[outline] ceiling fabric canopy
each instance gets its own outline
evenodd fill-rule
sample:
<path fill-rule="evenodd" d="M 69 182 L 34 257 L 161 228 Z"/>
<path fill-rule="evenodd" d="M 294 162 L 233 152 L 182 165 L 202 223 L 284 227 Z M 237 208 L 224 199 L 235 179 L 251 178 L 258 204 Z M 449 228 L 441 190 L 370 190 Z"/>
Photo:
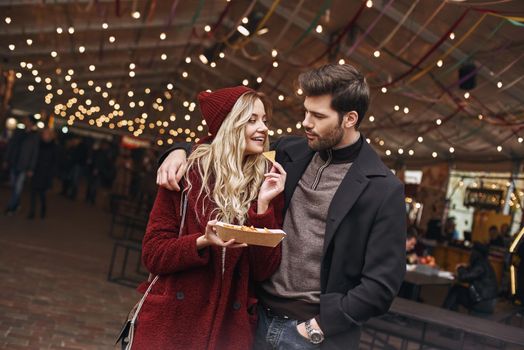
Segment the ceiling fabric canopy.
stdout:
<path fill-rule="evenodd" d="M 453 161 L 459 164 L 509 164 L 524 158 L 524 2 L 504 0 L 441 1 L 437 0 L 378 0 L 358 1 L 336 0 L 307 1 L 273 0 L 137 0 L 43 1 L 12 0 L 0 2 L 0 48 L 3 92 L 2 121 L 20 111 L 51 116 L 56 124 L 142 138 L 162 147 L 178 141 L 195 141 L 207 135 L 207 127 L 202 121 L 195 99 L 199 91 L 243 84 L 267 94 L 275 104 L 270 136 L 302 134 L 303 97 L 295 79 L 301 72 L 329 62 L 353 64 L 364 73 L 371 88 L 371 106 L 360 128 L 368 141 L 387 162 L 416 166 L 434 162 Z"/>

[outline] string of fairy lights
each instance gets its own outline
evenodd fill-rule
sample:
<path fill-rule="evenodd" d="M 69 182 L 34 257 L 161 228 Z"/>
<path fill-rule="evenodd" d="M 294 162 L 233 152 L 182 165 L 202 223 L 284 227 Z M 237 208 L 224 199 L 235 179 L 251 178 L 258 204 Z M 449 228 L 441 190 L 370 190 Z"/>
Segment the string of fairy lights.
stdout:
<path fill-rule="evenodd" d="M 129 89 L 123 93 L 113 85 L 112 80 L 92 79 L 82 82 L 73 68 L 56 67 L 53 74 L 43 74 L 36 68 L 37 64 L 26 61 L 19 62 L 20 68 L 16 73 L 16 79 L 22 79 L 25 75 L 32 79 L 27 85 L 27 90 L 32 94 L 38 87 L 45 90 L 44 103 L 50 106 L 55 116 L 62 118 L 67 126 L 73 126 L 77 123 L 86 123 L 93 127 L 115 129 L 129 133 L 136 137 L 156 135 L 156 145 L 172 144 L 177 138 L 190 142 L 197 141 L 207 134 L 205 121 L 200 121 L 194 129 L 189 126 L 197 105 L 192 99 L 183 97 L 180 92 L 185 79 L 190 79 L 191 64 L 201 63 L 212 69 L 219 67 L 220 60 L 225 59 L 227 52 L 221 50 L 216 56 L 210 57 L 204 53 L 188 55 L 183 59 L 183 65 L 176 73 L 171 82 L 166 83 L 164 87 Z M 415 156 L 415 145 L 425 142 L 424 133 L 416 137 L 416 142 L 395 147 L 393 141 L 389 146 L 383 137 L 375 136 L 366 140 L 382 150 L 385 157 L 393 154 Z M 270 28 L 264 27 L 253 33 L 248 29 L 249 17 L 243 17 L 236 29 L 243 37 L 248 38 L 254 35 L 264 35 Z M 291 95 L 274 88 L 277 92 L 276 99 L 283 104 L 300 98 L 304 93 L 301 89 L 296 89 Z M 127 66 L 127 75 L 132 79 L 149 68 L 131 61 Z M 270 136 L 294 133 L 302 127 L 299 121 L 294 126 L 272 129 L 268 132 Z M 100 25 L 108 45 L 116 44 L 117 38 L 115 33 L 110 33 L 111 25 L 103 21 Z M 271 69 L 277 69 L 286 60 L 281 60 L 278 49 L 274 48 L 269 51 Z M 412 107 L 408 105 L 395 104 L 392 108 L 393 112 L 411 116 L 415 114 Z M 262 75 L 244 78 L 241 83 L 246 86 L 261 84 L 266 78 Z M 76 34 L 73 25 L 66 27 L 56 26 L 56 35 L 60 36 Z M 447 155 L 434 151 L 430 152 L 433 158 L 441 157 L 448 158 L 456 152 L 456 147 L 450 144 Z M 97 65 L 88 62 L 84 67 L 79 69 L 85 75 L 97 72 Z M 385 85 L 375 88 L 383 94 L 398 92 L 398 87 Z M 452 63 L 446 58 L 440 58 L 433 63 L 438 70 Z M 74 51 L 83 56 L 91 51 L 86 45 L 77 45 Z M 382 47 L 371 51 L 371 59 L 379 59 L 383 56 Z M 366 118 L 366 125 L 374 125 L 381 119 L 372 114 Z M 433 120 L 433 128 L 438 128 L 447 121 L 443 116 Z M 50 50 L 49 55 L 56 63 L 62 54 L 56 50 Z M 159 53 L 158 60 L 165 61 L 171 58 L 167 51 Z M 168 40 L 168 33 L 161 30 L 158 34 L 158 40 L 163 41 Z M 321 24 L 315 24 L 314 28 L 315 34 L 322 35 L 324 29 Z M 27 37 L 24 44 L 30 47 L 36 44 L 36 38 Z M 133 10 L 130 15 L 136 21 L 142 17 L 140 11 Z M 212 30 L 211 25 L 205 24 L 199 29 L 209 34 Z M 472 91 L 465 91 L 462 96 L 464 100 L 472 99 Z M 497 76 L 496 88 L 503 89 L 504 81 Z M 459 37 L 454 31 L 448 34 L 448 40 L 453 41 Z M 485 113 L 478 113 L 477 118 L 479 122 L 489 118 Z M 7 15 L 3 21 L 10 26 L 15 20 Z M 13 42 L 6 45 L 11 52 L 18 48 Z M 364 5 L 369 9 L 374 7 L 373 1 L 367 0 Z M 347 59 L 343 57 L 337 59 L 339 64 L 345 64 Z M 504 146 L 500 144 L 495 147 L 497 152 L 502 152 Z M 521 144 L 524 140 L 521 136 L 516 135 L 516 140 Z M 183 116 L 172 111 L 176 105 Z M 64 125 L 63 132 L 68 129 Z"/>

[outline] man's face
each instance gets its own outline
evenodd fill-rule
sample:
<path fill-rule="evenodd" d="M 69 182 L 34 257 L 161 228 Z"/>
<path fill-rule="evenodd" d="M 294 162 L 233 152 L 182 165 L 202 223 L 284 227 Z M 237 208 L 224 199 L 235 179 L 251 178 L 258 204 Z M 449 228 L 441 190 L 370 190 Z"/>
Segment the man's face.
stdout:
<path fill-rule="evenodd" d="M 305 129 L 306 136 L 308 140 L 309 147 L 315 151 L 319 151 L 337 147 L 342 141 L 344 134 L 344 130 L 341 125 L 339 115 L 331 106 L 331 95 L 322 95 L 320 96 L 310 96 L 306 97 L 304 102 L 305 112 L 305 116 L 302 124 Z"/>

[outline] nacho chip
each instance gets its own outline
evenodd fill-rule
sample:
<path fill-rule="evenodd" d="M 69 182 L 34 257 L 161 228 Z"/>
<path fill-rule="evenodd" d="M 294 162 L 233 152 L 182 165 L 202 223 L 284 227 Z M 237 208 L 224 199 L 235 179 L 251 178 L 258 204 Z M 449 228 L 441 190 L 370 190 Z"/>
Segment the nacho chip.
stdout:
<path fill-rule="evenodd" d="M 273 163 L 275 162 L 276 151 L 267 151 L 269 152 L 265 152 L 264 151 L 263 156 Z"/>

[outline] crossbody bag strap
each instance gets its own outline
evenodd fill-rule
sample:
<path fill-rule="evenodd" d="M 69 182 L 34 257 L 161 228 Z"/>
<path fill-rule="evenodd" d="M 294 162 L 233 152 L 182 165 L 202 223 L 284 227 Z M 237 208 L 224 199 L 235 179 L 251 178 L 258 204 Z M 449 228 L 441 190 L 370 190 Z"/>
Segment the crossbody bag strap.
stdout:
<path fill-rule="evenodd" d="M 148 288 L 141 299 L 138 305 L 134 315 L 132 319 L 131 320 L 131 325 L 134 325 L 142 306 L 147 296 L 152 288 L 158 279 L 160 277 L 158 276 L 159 275 L 155 276 L 153 280 L 150 284 Z"/>
<path fill-rule="evenodd" d="M 188 202 L 187 193 L 181 189 L 182 193 L 181 202 L 181 221 L 178 234 L 178 237 L 180 237 L 182 233 L 185 224 L 186 212 Z M 134 325 L 136 319 L 141 309 L 142 305 L 153 286 L 159 278 L 159 275 L 156 275 L 151 282 L 143 296 L 140 301 L 133 317 L 130 324 Z"/>

